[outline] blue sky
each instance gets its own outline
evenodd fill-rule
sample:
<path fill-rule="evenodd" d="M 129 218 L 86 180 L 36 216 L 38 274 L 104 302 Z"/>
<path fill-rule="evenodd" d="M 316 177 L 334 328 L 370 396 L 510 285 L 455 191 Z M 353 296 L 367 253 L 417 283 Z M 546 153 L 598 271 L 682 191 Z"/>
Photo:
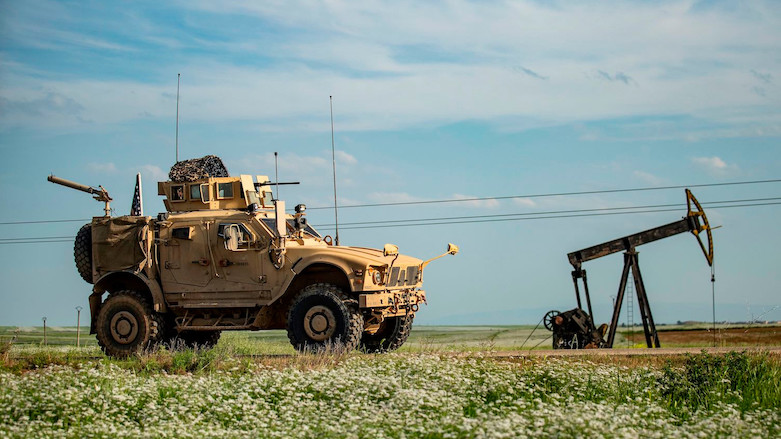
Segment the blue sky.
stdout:
<path fill-rule="evenodd" d="M 135 173 L 142 172 L 146 214 L 163 211 L 154 182 L 165 179 L 174 157 L 177 72 L 181 74 L 180 157 L 221 156 L 232 173 L 273 174 L 273 151 L 280 153 L 280 180 L 301 180 L 300 187 L 283 186 L 281 196 L 289 202 L 325 207 L 332 201 L 329 96 L 334 95 L 339 200 L 342 205 L 518 195 L 775 179 L 781 178 L 781 3 L 768 1 L 558 2 L 288 2 L 69 2 L 0 2 L 0 222 L 88 218 L 101 213 L 101 206 L 86 195 L 45 182 L 48 173 L 110 190 L 117 214 L 128 214 Z M 685 214 L 683 189 L 641 192 L 474 201 L 429 205 L 342 209 L 340 222 L 353 222 L 503 214 L 679 203 L 679 211 L 612 216 L 341 230 L 342 244 L 379 247 L 389 241 L 418 258 L 434 257 L 451 241 L 461 246 L 461 254 L 431 264 L 424 279 L 430 303 L 418 314 L 419 323 L 536 323 L 545 311 L 575 307 L 567 252 L 676 220 Z M 781 319 L 778 205 L 706 210 L 715 230 L 717 320 Z M 0 325 L 34 325 L 45 315 L 53 325 L 73 324 L 76 305 L 86 306 L 90 287 L 77 276 L 70 243 L 0 244 Z M 693 237 L 684 234 L 640 248 L 641 267 L 657 322 L 711 319 L 710 271 Z M 597 323 L 608 320 L 623 258 L 616 254 L 587 264 Z M 779 197 L 781 183 L 695 188 L 701 202 Z M 81 222 L 0 225 L 0 239 L 75 235 Z M 332 211 L 314 209 L 308 214 L 313 225 L 333 223 Z"/>

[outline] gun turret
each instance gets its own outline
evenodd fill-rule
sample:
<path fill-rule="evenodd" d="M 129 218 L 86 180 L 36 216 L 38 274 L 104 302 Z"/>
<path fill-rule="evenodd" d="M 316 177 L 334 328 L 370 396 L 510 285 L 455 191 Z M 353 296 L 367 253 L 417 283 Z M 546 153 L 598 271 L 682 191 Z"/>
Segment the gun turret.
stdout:
<path fill-rule="evenodd" d="M 93 195 L 95 200 L 105 203 L 104 209 L 106 218 L 110 216 L 110 203 L 112 199 L 109 195 L 107 190 L 100 185 L 96 188 L 78 183 L 51 175 L 47 177 L 48 181 L 87 193 Z"/>

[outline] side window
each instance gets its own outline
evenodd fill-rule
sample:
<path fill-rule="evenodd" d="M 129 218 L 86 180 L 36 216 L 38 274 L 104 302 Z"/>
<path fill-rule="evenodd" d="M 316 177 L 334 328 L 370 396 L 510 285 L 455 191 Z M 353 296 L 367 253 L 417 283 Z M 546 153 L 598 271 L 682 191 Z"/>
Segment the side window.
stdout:
<path fill-rule="evenodd" d="M 171 185 L 171 201 L 176 202 L 181 202 L 185 201 L 185 189 L 184 185 Z"/>
<path fill-rule="evenodd" d="M 201 189 L 199 184 L 193 184 L 195 185 L 190 185 L 189 190 L 190 188 L 190 200 L 200 201 L 201 199 Z"/>
<path fill-rule="evenodd" d="M 222 238 L 224 243 L 232 239 L 232 234 L 236 236 L 237 242 L 237 246 L 236 250 L 247 250 L 254 241 L 254 237 L 253 235 L 244 224 L 238 223 L 220 223 L 217 230 L 218 237 Z M 229 232 L 229 228 L 235 231 L 233 232 Z M 227 244 L 225 248 L 228 248 Z"/>
<path fill-rule="evenodd" d="M 233 182 L 227 183 L 217 183 L 217 199 L 228 199 L 233 198 Z"/>
<path fill-rule="evenodd" d="M 272 207 L 274 206 L 273 199 L 273 194 L 271 190 L 265 191 L 267 190 L 263 190 L 263 197 L 262 202 L 265 208 L 266 207 Z"/>

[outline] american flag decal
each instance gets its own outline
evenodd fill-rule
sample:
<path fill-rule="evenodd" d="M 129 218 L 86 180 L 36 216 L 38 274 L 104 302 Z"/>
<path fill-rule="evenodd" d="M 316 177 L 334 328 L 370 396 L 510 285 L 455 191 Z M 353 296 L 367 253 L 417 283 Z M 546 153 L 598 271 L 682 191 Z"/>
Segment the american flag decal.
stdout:
<path fill-rule="evenodd" d="M 134 192 L 130 214 L 132 216 L 143 216 L 143 204 L 141 196 L 142 191 L 141 188 L 141 175 L 139 172 L 136 177 L 135 191 Z"/>

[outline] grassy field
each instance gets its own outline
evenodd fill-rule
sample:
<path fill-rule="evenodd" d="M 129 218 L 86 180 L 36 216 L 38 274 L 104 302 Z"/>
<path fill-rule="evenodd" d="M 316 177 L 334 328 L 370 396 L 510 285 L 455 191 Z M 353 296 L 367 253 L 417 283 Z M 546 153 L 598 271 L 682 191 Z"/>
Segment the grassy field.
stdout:
<path fill-rule="evenodd" d="M 0 342 L 0 437 L 264 437 L 371 438 L 650 437 L 778 437 L 781 433 L 781 357 L 772 353 L 741 353 L 654 357 L 513 357 L 497 359 L 489 356 L 490 351 L 519 348 L 533 327 L 473 327 L 465 328 L 419 327 L 400 353 L 377 355 L 353 353 L 295 354 L 282 331 L 226 333 L 215 349 L 170 351 L 162 349 L 125 360 L 108 359 L 101 354 L 92 337 L 84 336 L 87 347 L 75 348 L 75 328 L 61 328 L 48 333 L 64 344 L 43 347 L 30 330 L 29 343 L 8 343 L 16 328 L 4 328 Z"/>
<path fill-rule="evenodd" d="M 487 350 L 551 349 L 550 332 L 542 328 L 529 325 L 515 326 L 420 326 L 414 326 L 409 340 L 401 350 L 409 352 L 430 351 L 434 349 L 445 350 L 474 351 Z M 741 326 L 721 324 L 717 326 L 715 341 L 717 346 L 728 347 L 748 347 L 781 346 L 781 327 L 768 325 Z M 700 324 L 668 325 L 659 327 L 659 336 L 663 347 L 706 347 L 714 345 L 714 336 L 708 325 Z M 295 352 L 289 345 L 285 331 L 276 330 L 270 331 L 227 333 L 222 335 L 256 341 L 258 346 L 267 345 L 261 352 L 266 353 L 286 354 Z M 18 327 L 0 326 L 0 342 L 14 340 L 14 344 L 44 344 L 43 327 Z M 618 329 L 615 348 L 646 347 L 642 327 Z M 49 327 L 46 336 L 46 345 L 76 345 L 76 327 Z M 82 327 L 80 331 L 80 346 L 97 346 L 94 335 L 89 335 L 89 327 Z"/>

